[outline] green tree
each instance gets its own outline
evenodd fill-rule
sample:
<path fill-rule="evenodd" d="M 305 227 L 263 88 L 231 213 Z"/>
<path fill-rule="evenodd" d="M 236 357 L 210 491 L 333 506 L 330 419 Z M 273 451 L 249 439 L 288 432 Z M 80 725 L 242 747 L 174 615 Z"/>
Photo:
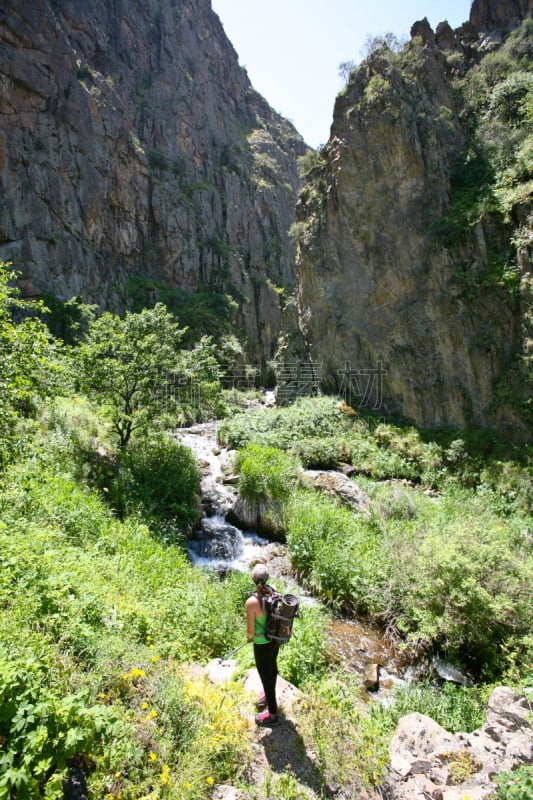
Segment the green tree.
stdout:
<path fill-rule="evenodd" d="M 39 318 L 44 312 L 44 307 L 41 303 L 22 300 L 15 284 L 16 272 L 9 270 L 10 264 L 0 261 L 0 467 L 8 460 L 17 448 L 17 424 L 21 417 L 29 416 L 34 412 L 36 399 L 55 391 L 59 380 L 61 364 L 59 343 L 51 336 L 46 326 Z"/>
<path fill-rule="evenodd" d="M 80 388 L 93 398 L 107 407 L 111 416 L 112 430 L 118 437 L 121 449 L 125 447 L 135 431 L 147 430 L 151 424 L 165 415 L 176 411 L 178 401 L 175 389 L 180 379 L 180 355 L 179 344 L 185 332 L 178 324 L 163 304 L 158 303 L 151 309 L 145 309 L 139 313 L 128 312 L 123 318 L 107 311 L 90 325 L 86 338 L 77 355 Z"/>

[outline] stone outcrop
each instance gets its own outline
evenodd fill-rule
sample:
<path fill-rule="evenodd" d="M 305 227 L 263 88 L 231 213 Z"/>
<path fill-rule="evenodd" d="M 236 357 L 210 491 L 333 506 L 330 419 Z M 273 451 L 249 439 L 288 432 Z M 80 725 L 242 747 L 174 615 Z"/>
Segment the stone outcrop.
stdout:
<path fill-rule="evenodd" d="M 149 303 L 157 299 L 161 285 L 191 294 L 199 290 L 231 296 L 237 305 L 236 328 L 248 345 L 250 360 L 264 365 L 274 352 L 280 321 L 279 287 L 295 284 L 293 246 L 288 237 L 299 182 L 295 159 L 307 149 L 294 127 L 274 112 L 253 87 L 208 0 L 46 0 L 36 3 L 5 0 L 0 9 L 0 255 L 22 273 L 21 287 L 26 297 L 50 292 L 64 300 L 76 295 L 101 307 L 120 311 L 129 306 L 134 295 Z"/>
<path fill-rule="evenodd" d="M 370 499 L 367 494 L 360 489 L 349 477 L 341 472 L 333 470 L 305 470 L 303 474 L 303 482 L 308 483 L 314 488 L 328 495 L 337 499 L 344 505 L 366 516 L 370 515 Z"/>
<path fill-rule="evenodd" d="M 511 772 L 519 766 L 533 764 L 533 732 L 531 722 L 531 705 L 525 696 L 518 696 L 509 687 L 498 687 L 491 695 L 484 725 L 470 734 L 451 734 L 430 718 L 418 713 L 410 714 L 402 718 L 390 746 L 390 775 L 384 790 L 385 800 L 462 800 L 466 797 L 477 800 L 491 796 L 495 790 L 493 778 L 501 772 Z"/>
<path fill-rule="evenodd" d="M 508 257 L 513 237 L 532 242 L 531 197 L 525 196 L 513 213 L 514 225 L 486 214 L 453 243 L 437 236 L 438 227 L 451 207 L 452 175 L 467 148 L 469 130 L 452 79 L 472 69 L 484 53 L 474 44 L 505 17 L 511 27 L 530 13 L 531 2 L 476 2 L 469 22 L 455 32 L 444 22 L 433 32 L 426 19 L 413 25 L 412 40 L 399 54 L 381 47 L 351 73 L 350 81 L 336 99 L 331 137 L 310 169 L 297 206 L 298 284 L 295 304 L 287 308 L 279 355 L 282 362 L 312 363 L 320 375 L 323 388 L 339 391 L 347 402 L 406 419 L 424 428 L 476 425 L 494 428 L 507 437 L 530 438 L 530 427 L 515 409 L 528 397 L 526 382 L 521 379 L 514 407 L 507 401 L 510 365 L 524 363 L 524 355 L 531 350 L 531 246 L 515 254 L 523 278 L 520 298 L 487 277 L 491 257 Z M 515 236 L 521 224 L 525 235 Z"/>
<path fill-rule="evenodd" d="M 470 21 L 475 30 L 481 33 L 497 31 L 507 33 L 518 25 L 523 19 L 533 14 L 533 0 L 473 0 L 470 16 Z"/>

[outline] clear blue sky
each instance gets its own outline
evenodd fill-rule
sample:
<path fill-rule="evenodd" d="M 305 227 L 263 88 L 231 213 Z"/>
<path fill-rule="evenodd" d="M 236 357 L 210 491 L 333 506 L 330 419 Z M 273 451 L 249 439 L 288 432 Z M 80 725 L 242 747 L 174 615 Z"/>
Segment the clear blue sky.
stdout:
<path fill-rule="evenodd" d="M 339 63 L 349 61 L 359 63 L 362 59 L 361 51 L 368 37 L 392 32 L 399 38 L 408 37 L 412 23 L 426 17 L 434 30 L 441 21 L 447 20 L 454 29 L 469 19 L 471 0 L 212 0 L 212 7 L 221 19 L 227 35 L 238 54 L 240 64 L 246 68 L 254 88 L 262 94 L 274 109 L 290 119 L 309 145 L 315 147 L 328 141 L 335 97 L 344 84 L 338 73 Z"/>

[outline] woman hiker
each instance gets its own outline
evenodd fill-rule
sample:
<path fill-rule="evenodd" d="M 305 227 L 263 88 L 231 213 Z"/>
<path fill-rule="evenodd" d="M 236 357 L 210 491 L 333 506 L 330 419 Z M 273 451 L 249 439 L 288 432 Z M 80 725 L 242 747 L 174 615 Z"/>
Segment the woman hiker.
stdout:
<path fill-rule="evenodd" d="M 267 616 L 264 599 L 272 590 L 267 584 L 269 576 L 267 568 L 262 564 L 257 564 L 254 568 L 251 576 L 257 590 L 247 600 L 245 604 L 247 624 L 247 641 L 254 643 L 254 655 L 256 666 L 264 691 L 260 694 L 256 704 L 260 712 L 255 718 L 257 725 L 270 727 L 279 724 L 278 710 L 276 696 L 276 682 L 278 673 L 277 658 L 280 645 L 278 641 L 270 640 L 265 635 Z"/>

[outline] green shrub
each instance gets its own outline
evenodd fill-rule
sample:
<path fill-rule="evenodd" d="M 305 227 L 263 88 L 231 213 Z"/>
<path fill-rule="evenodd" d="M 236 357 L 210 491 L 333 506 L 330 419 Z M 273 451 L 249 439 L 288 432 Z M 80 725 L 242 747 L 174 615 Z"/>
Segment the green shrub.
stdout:
<path fill-rule="evenodd" d="M 181 585 L 166 605 L 162 621 L 164 628 L 175 643 L 175 652 L 180 653 L 188 659 L 206 659 L 212 656 L 222 656 L 245 638 L 245 622 L 244 603 L 247 595 L 235 588 L 236 578 L 232 576 L 229 580 L 221 582 L 218 575 L 214 573 L 196 571 L 191 573 L 191 579 Z M 246 584 L 251 594 L 250 579 L 246 579 Z M 242 602 L 237 603 L 237 596 Z"/>
<path fill-rule="evenodd" d="M 438 644 L 447 650 L 449 656 L 469 661 L 478 667 L 484 665 L 487 670 L 502 668 L 502 648 L 512 641 L 521 653 L 522 660 L 530 657 L 529 624 L 531 613 L 531 593 L 525 588 L 533 582 L 533 560 L 516 551 L 498 521 L 477 501 L 459 508 L 448 501 L 430 518 L 418 521 L 418 530 L 410 537 L 406 536 L 404 527 L 391 541 L 395 556 L 391 561 L 394 565 L 393 591 L 401 609 L 398 623 L 404 631 L 409 631 L 412 639 Z M 427 526 L 422 534 L 421 523 Z"/>
<path fill-rule="evenodd" d="M 292 565 L 302 581 L 325 602 L 337 608 L 342 608 L 360 613 L 371 613 L 378 609 L 380 585 L 387 566 L 382 562 L 381 545 L 381 534 L 375 523 L 341 506 L 335 501 L 312 492 L 297 492 L 289 504 L 287 524 L 287 541 Z"/>
<path fill-rule="evenodd" d="M 305 468 L 312 469 L 333 469 L 338 467 L 341 462 L 349 463 L 351 458 L 351 450 L 349 444 L 343 439 L 327 437 L 305 439 L 297 443 L 291 448 L 291 452 L 297 457 Z"/>
<path fill-rule="evenodd" d="M 289 497 L 297 481 L 297 464 L 295 460 L 277 448 L 251 444 L 242 450 L 238 451 L 235 461 L 235 466 L 239 473 L 239 479 L 238 488 L 240 497 L 250 502 L 284 501 Z"/>
<path fill-rule="evenodd" d="M 363 795 L 363 790 L 378 786 L 382 782 L 389 759 L 388 746 L 394 730 L 391 720 L 378 704 L 373 704 L 369 709 L 364 707 L 357 687 L 352 680 L 342 681 L 339 675 L 329 674 L 310 688 L 308 697 L 300 704 L 298 719 L 299 728 L 306 740 L 311 742 L 317 755 L 317 767 L 324 785 L 340 783 L 351 798 Z"/>
<path fill-rule="evenodd" d="M 319 678 L 325 673 L 327 642 L 327 635 L 326 618 L 320 607 L 311 605 L 302 605 L 294 624 L 293 635 L 289 643 L 281 648 L 279 660 L 280 672 L 284 678 L 298 687 L 303 688 L 311 682 Z"/>
<path fill-rule="evenodd" d="M 318 398 L 300 398 L 287 408 L 261 409 L 236 416 L 223 422 L 219 430 L 220 442 L 236 448 L 242 448 L 251 442 L 284 450 L 288 450 L 304 439 L 313 437 L 322 438 L 341 435 L 343 431 L 351 429 L 351 419 L 339 409 L 338 397 L 320 397 Z"/>
<path fill-rule="evenodd" d="M 89 760 L 97 750 L 119 733 L 125 734 L 125 727 L 110 708 L 100 705 L 90 705 L 88 694 L 81 692 L 61 698 L 43 684 L 46 678 L 46 671 L 40 663 L 29 660 L 23 664 L 0 655 L 0 733 L 2 748 L 0 755 L 0 797 L 5 798 L 35 798 L 44 796 L 60 800 L 63 796 L 63 780 L 67 777 L 69 760 L 76 756 Z"/>
<path fill-rule="evenodd" d="M 529 800 L 533 794 L 533 766 L 527 765 L 521 765 L 511 773 L 503 772 L 494 778 L 498 788 L 496 796 L 498 800 Z"/>
<path fill-rule="evenodd" d="M 0 496 L 0 506 L 4 519 L 16 519 L 21 517 L 45 528 L 52 528 L 72 542 L 92 541 L 101 536 L 105 536 L 108 528 L 112 523 L 112 515 L 102 496 L 78 483 L 70 474 L 55 472 L 59 465 L 53 470 L 35 460 L 30 460 L 14 466 L 9 470 L 7 477 L 9 481 L 4 492 Z"/>
<path fill-rule="evenodd" d="M 389 707 L 389 712 L 395 726 L 401 717 L 410 713 L 419 713 L 430 717 L 447 730 L 453 733 L 464 732 L 471 732 L 482 726 L 485 720 L 485 715 L 490 688 L 469 688 L 448 683 L 441 688 L 421 684 L 400 689 L 395 693 L 393 702 Z"/>
<path fill-rule="evenodd" d="M 145 519 L 164 520 L 172 520 L 177 527 L 190 525 L 197 516 L 197 494 L 199 487 L 200 473 L 199 468 L 191 451 L 165 434 L 154 434 L 133 440 L 121 455 L 116 485 L 113 489 L 112 498 L 121 512 L 126 514 L 140 512 Z"/>

